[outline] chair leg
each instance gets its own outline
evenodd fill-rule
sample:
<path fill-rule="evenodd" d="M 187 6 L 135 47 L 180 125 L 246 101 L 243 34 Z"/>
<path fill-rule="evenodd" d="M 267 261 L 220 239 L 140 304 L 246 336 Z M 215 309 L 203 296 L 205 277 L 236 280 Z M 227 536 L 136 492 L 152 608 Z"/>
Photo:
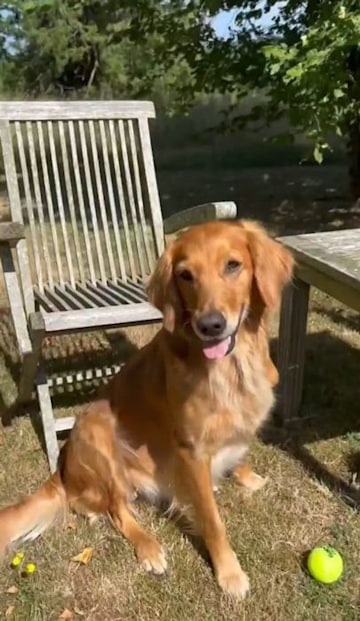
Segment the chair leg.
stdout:
<path fill-rule="evenodd" d="M 42 344 L 45 334 L 43 319 L 39 313 L 36 313 L 36 324 L 32 317 L 32 320 L 35 326 L 31 326 L 31 333 L 32 351 L 23 356 L 22 369 L 17 402 L 21 404 L 31 401 L 34 389 L 35 379 L 41 355 Z"/>
<path fill-rule="evenodd" d="M 54 415 L 47 378 L 42 364 L 40 365 L 36 379 L 36 386 L 40 409 L 44 436 L 47 455 L 51 472 L 52 474 L 56 471 L 59 453 L 59 449 Z"/>
<path fill-rule="evenodd" d="M 35 378 L 38 366 L 41 350 L 32 352 L 24 356 L 22 363 L 22 367 L 20 381 L 19 385 L 17 403 L 22 404 L 29 403 L 32 399 L 35 386 Z"/>
<path fill-rule="evenodd" d="M 308 284 L 299 279 L 295 279 L 294 283 L 284 291 L 281 308 L 277 364 L 280 378 L 279 389 L 279 404 L 277 410 L 283 424 L 289 423 L 298 417 L 302 399 L 305 353 L 305 342 L 310 288 Z"/>

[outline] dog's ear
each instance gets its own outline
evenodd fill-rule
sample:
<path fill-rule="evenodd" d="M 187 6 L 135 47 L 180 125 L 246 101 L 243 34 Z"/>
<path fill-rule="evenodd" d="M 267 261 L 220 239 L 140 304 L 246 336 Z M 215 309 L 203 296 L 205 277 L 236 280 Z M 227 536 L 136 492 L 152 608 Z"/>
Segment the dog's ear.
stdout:
<path fill-rule="evenodd" d="M 291 280 L 294 266 L 294 260 L 291 253 L 280 243 L 272 239 L 262 227 L 256 223 L 248 221 L 244 221 L 240 224 L 245 230 L 247 234 L 250 251 L 253 261 L 255 278 L 258 290 L 263 301 L 266 307 L 273 309 L 277 308 L 281 299 L 281 294 L 284 286 Z"/>
<path fill-rule="evenodd" d="M 179 319 L 181 312 L 181 302 L 174 282 L 173 265 L 173 242 L 166 249 L 158 261 L 154 271 L 149 281 L 146 289 L 149 300 L 153 305 L 163 313 L 163 326 L 169 332 L 174 332 L 177 320 Z"/>

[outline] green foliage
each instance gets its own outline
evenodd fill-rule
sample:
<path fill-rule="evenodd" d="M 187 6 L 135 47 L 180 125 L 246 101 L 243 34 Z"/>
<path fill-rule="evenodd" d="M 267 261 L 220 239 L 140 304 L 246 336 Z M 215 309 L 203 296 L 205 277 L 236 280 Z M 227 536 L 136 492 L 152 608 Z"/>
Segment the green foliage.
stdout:
<path fill-rule="evenodd" d="M 357 122 L 360 112 L 360 3 L 356 0 L 232 0 L 193 0 L 187 3 L 180 3 L 170 14 L 159 16 L 160 9 L 149 18 L 149 6 L 160 3 L 146 2 L 146 10 L 138 24 L 138 32 L 146 33 L 151 29 L 157 29 L 167 42 L 166 55 L 182 55 L 194 73 L 190 90 L 182 89 L 182 103 L 184 107 L 192 104 L 194 87 L 197 92 L 232 94 L 234 106 L 227 109 L 222 128 L 240 127 L 254 121 L 270 124 L 286 116 L 294 132 L 305 133 L 314 143 L 314 160 L 321 163 L 325 149 L 329 149 L 328 137 L 335 133 L 340 136 L 349 134 L 349 128 Z M 223 9 L 236 9 L 236 25 L 227 39 L 221 39 L 211 27 L 211 17 Z M 245 114 L 236 116 L 233 111 L 240 100 L 254 90 L 262 94 L 262 104 L 257 103 Z M 270 25 L 261 19 L 272 10 L 274 17 Z"/>
<path fill-rule="evenodd" d="M 165 101 L 175 92 L 174 84 L 181 93 L 182 85 L 192 80 L 187 64 L 179 59 L 169 67 L 164 53 L 162 63 L 158 57 L 158 49 L 165 50 L 166 46 L 163 35 L 155 29 L 136 40 L 132 36 L 138 12 L 131 1 L 105 0 L 14 0 L 0 6 L 0 30 L 3 34 L 0 40 L 0 60 L 3 64 L 2 78 L 4 87 L 11 92 L 24 92 L 32 96 L 46 95 L 120 97 L 125 95 L 134 97 L 155 96 L 160 92 Z"/>
<path fill-rule="evenodd" d="M 360 0 L 131 0 L 14 0 L 0 5 L 0 63 L 2 87 L 32 95 L 49 95 L 117 97 L 126 96 L 160 98 L 167 110 L 190 109 L 199 93 L 217 93 L 229 95 L 233 103 L 225 111 L 222 129 L 238 128 L 250 123 L 270 125 L 286 116 L 294 133 L 302 132 L 313 141 L 313 158 L 320 163 L 329 145 L 329 136 L 336 134 L 357 139 L 360 148 Z M 236 10 L 236 26 L 225 40 L 214 32 L 211 20 L 219 11 L 228 9 Z M 254 100 L 254 105 L 241 114 L 237 113 L 239 102 L 253 92 L 261 94 Z M 271 25 L 260 19 L 276 8 Z M 292 136 L 282 134 L 277 140 L 288 140 Z"/>

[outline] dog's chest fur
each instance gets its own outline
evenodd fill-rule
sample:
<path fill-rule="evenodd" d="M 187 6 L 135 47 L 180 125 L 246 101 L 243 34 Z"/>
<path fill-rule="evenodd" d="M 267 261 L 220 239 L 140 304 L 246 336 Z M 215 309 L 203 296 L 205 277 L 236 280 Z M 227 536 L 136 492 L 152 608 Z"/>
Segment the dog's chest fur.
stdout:
<path fill-rule="evenodd" d="M 202 419 L 202 423 L 199 435 L 195 443 L 200 453 L 207 454 L 212 458 L 213 470 L 224 470 L 228 461 L 230 468 L 237 463 L 245 452 L 250 439 L 256 432 L 269 413 L 274 403 L 273 391 L 266 376 L 262 357 L 248 347 L 243 347 L 240 352 L 209 366 L 208 375 L 208 385 L 209 397 L 207 405 L 208 411 Z"/>

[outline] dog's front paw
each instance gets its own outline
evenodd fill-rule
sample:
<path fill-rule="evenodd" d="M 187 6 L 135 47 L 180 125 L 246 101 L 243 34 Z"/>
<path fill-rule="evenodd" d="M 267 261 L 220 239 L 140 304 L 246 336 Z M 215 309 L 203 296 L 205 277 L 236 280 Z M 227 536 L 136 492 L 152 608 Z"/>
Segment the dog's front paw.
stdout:
<path fill-rule="evenodd" d="M 140 543 L 138 545 L 136 549 L 137 558 L 142 567 L 147 571 L 160 575 L 166 572 L 167 567 L 167 563 L 164 551 L 163 549 L 156 539 L 149 536 Z"/>
<path fill-rule="evenodd" d="M 242 569 L 234 553 L 234 557 L 218 570 L 216 575 L 218 583 L 222 590 L 228 595 L 237 599 L 243 599 L 250 588 L 248 578 L 246 574 Z"/>
<path fill-rule="evenodd" d="M 266 476 L 265 478 L 253 471 L 247 466 L 241 465 L 235 469 L 234 473 L 234 477 L 237 483 L 249 491 L 253 492 L 262 489 L 269 479 Z"/>

